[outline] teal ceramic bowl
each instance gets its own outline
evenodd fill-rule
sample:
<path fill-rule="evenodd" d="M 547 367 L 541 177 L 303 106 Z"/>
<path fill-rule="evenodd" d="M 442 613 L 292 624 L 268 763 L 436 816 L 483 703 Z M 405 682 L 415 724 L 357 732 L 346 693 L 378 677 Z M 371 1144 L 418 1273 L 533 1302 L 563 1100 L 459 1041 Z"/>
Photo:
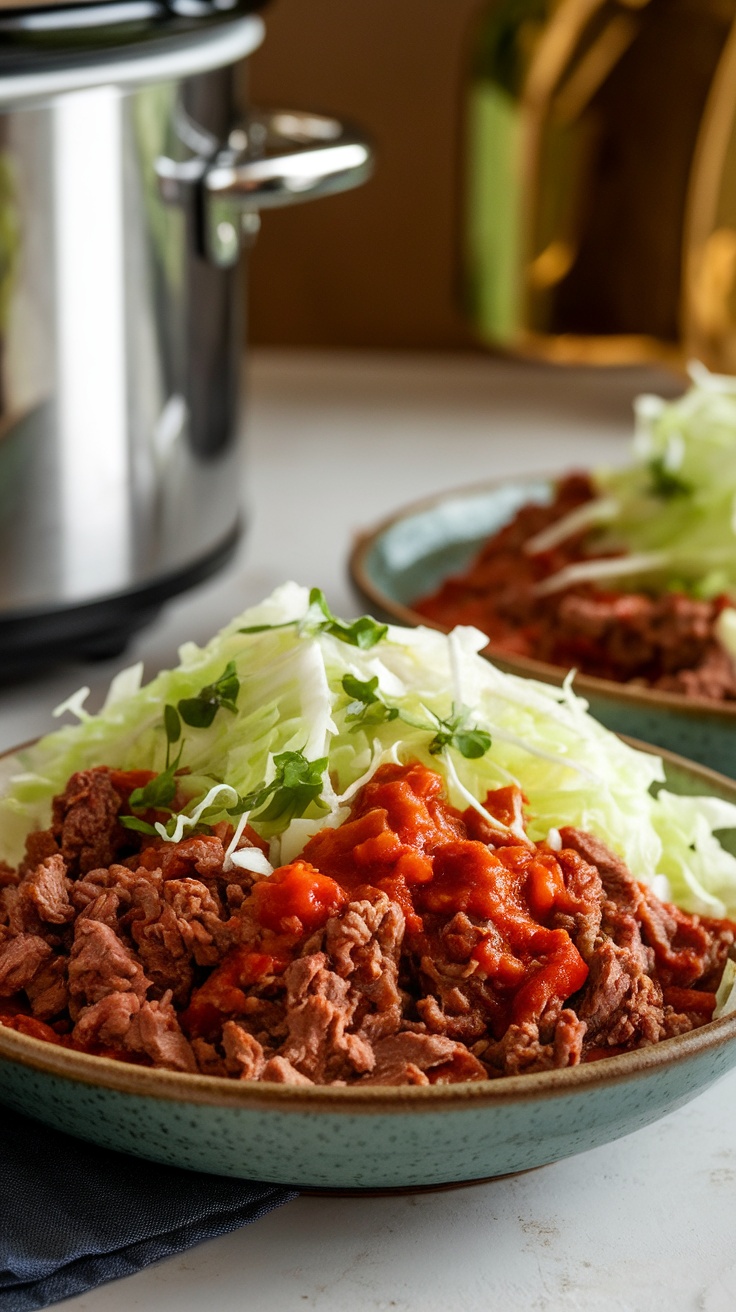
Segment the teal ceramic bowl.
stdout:
<path fill-rule="evenodd" d="M 510 521 L 523 504 L 533 500 L 546 505 L 552 498 L 552 479 L 516 478 L 499 483 L 450 492 L 405 508 L 357 540 L 349 563 L 353 583 L 374 614 L 410 626 L 429 623 L 411 607 L 414 601 L 434 591 L 445 579 L 466 569 L 486 539 Z M 588 701 L 592 714 L 608 728 L 675 752 L 736 779 L 736 703 L 719 703 L 627 685 L 591 676 L 577 675 L 574 689 Z M 511 656 L 489 646 L 484 653 L 505 671 L 560 685 L 567 670 L 528 658 Z"/>
<path fill-rule="evenodd" d="M 639 1129 L 686 1103 L 736 1065 L 736 1013 L 691 1032 L 637 1051 L 574 1068 L 462 1085 L 390 1088 L 322 1088 L 253 1083 L 153 1070 L 66 1050 L 0 1026 L 0 1102 L 73 1135 L 116 1150 L 194 1170 L 313 1188 L 348 1190 L 411 1189 L 473 1181 L 534 1168 L 601 1145 Z M 736 803 L 736 783 L 671 756 L 665 758 L 668 788 L 681 793 L 709 793 Z M 736 845 L 736 832 L 723 837 Z"/>

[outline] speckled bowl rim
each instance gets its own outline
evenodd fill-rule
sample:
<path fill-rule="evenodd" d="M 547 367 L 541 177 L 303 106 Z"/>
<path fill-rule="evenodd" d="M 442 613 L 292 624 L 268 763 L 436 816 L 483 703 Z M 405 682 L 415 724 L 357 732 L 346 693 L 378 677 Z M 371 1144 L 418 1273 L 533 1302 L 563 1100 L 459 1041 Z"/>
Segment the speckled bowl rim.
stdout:
<path fill-rule="evenodd" d="M 0 1026 L 0 1061 L 6 1060 L 52 1076 L 121 1093 L 165 1101 L 215 1106 L 236 1110 L 363 1115 L 457 1111 L 570 1096 L 647 1077 L 664 1067 L 714 1052 L 736 1039 L 736 1011 L 691 1031 L 633 1051 L 575 1067 L 479 1081 L 438 1086 L 307 1086 L 230 1080 L 226 1078 L 152 1069 L 78 1052 Z M 693 775 L 709 791 L 727 795 L 736 804 L 736 782 L 711 769 L 666 751 L 624 736 L 627 743 Z M 0 761 L 13 756 L 31 743 L 0 753 Z"/>
<path fill-rule="evenodd" d="M 65 1049 L 0 1026 L 0 1059 L 74 1082 L 119 1093 L 169 1102 L 222 1107 L 233 1110 L 372 1115 L 448 1112 L 569 1097 L 646 1078 L 665 1067 L 715 1051 L 736 1039 L 736 1014 L 728 1015 L 690 1032 L 635 1051 L 575 1067 L 473 1082 L 438 1086 L 311 1087 L 231 1080 L 221 1077 L 186 1074 L 140 1067 Z"/>
<path fill-rule="evenodd" d="M 368 555 L 380 539 L 396 525 L 451 501 L 494 492 L 512 483 L 520 485 L 557 482 L 561 475 L 523 473 L 514 477 L 461 486 L 403 506 L 372 528 L 358 533 L 348 559 L 348 570 L 353 583 L 363 598 L 400 624 L 410 627 L 422 626 L 447 633 L 450 627 L 424 617 L 420 613 L 388 596 L 373 580 L 367 568 Z M 632 705 L 669 711 L 699 719 L 726 719 L 736 721 L 736 702 L 717 702 L 683 694 L 633 686 L 596 676 L 576 673 L 575 688 L 578 693 L 602 696 Z M 518 675 L 560 685 L 568 672 L 567 668 L 505 651 L 489 643 L 482 653 L 503 669 Z"/>

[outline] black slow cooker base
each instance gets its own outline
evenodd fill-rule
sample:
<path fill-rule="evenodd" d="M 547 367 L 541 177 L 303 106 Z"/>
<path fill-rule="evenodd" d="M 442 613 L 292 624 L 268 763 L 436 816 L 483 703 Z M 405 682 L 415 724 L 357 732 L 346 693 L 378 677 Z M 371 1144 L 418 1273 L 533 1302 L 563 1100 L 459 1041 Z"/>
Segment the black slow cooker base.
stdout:
<path fill-rule="evenodd" d="M 112 659 L 122 654 L 133 635 L 153 619 L 167 600 L 207 579 L 232 558 L 242 532 L 242 524 L 238 523 L 213 551 L 185 568 L 160 577 L 154 583 L 83 605 L 14 613 L 0 617 L 0 681 L 13 681 L 67 661 Z"/>

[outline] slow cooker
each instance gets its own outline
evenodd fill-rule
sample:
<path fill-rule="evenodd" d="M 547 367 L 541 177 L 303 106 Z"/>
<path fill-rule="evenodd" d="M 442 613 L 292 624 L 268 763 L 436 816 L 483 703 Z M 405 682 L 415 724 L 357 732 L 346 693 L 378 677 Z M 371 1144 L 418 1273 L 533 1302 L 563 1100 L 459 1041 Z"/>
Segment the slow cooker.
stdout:
<path fill-rule="evenodd" d="M 264 23 L 249 0 L 111 0 L 36 10 L 0 9 L 0 674 L 27 668 L 38 660 L 111 655 L 172 595 L 209 575 L 231 555 L 242 527 L 239 491 L 243 251 L 256 235 L 260 210 L 355 186 L 371 171 L 370 148 L 360 134 L 324 114 L 239 109 L 233 69 L 263 40 Z"/>

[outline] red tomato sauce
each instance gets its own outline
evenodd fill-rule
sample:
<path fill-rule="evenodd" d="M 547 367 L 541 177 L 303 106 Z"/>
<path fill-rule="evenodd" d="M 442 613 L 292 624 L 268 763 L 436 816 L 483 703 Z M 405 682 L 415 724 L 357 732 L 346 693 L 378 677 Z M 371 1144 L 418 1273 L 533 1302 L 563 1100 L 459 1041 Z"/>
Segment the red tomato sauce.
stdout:
<path fill-rule="evenodd" d="M 460 912 L 485 921 L 472 954 L 478 977 L 493 984 L 492 1029 L 500 1035 L 510 1023 L 538 1019 L 552 998 L 565 1000 L 583 986 L 589 971 L 567 931 L 548 925 L 555 912 L 572 912 L 579 904 L 566 887 L 564 873 L 554 854 L 515 842 L 494 850 L 475 836 L 485 822 L 472 809 L 462 813 L 445 800 L 442 776 L 418 763 L 382 766 L 359 794 L 348 820 L 338 828 L 325 828 L 309 841 L 299 859 L 276 870 L 270 878 L 255 884 L 245 906 L 261 930 L 256 942 L 232 949 L 195 993 L 181 1020 L 187 1033 L 202 1036 L 214 1031 L 224 1015 L 235 1017 L 248 1014 L 248 987 L 284 973 L 305 933 L 313 933 L 363 890 L 380 889 L 401 906 L 407 921 L 407 945 L 415 955 L 432 957 L 439 929 Z M 487 795 L 487 810 L 505 823 L 519 818 L 521 801 L 518 789 L 503 788 Z"/>
<path fill-rule="evenodd" d="M 554 912 L 574 910 L 578 904 L 566 888 L 563 872 L 554 854 L 516 844 L 491 850 L 486 842 L 468 836 L 478 830 L 475 811 L 460 812 L 442 797 L 444 783 L 438 774 L 417 763 L 382 766 L 361 793 L 351 818 L 338 829 L 324 829 L 307 844 L 302 857 L 354 895 L 361 886 L 377 887 L 399 902 L 406 914 L 409 945 L 416 952 L 432 955 L 432 942 L 439 919 L 444 924 L 459 911 L 490 922 L 473 954 L 481 973 L 498 987 L 506 1001 L 499 1024 L 538 1018 L 552 997 L 565 999 L 583 986 L 589 970 L 566 931 L 547 927 Z M 508 823 L 518 816 L 517 789 L 504 788 L 488 795 L 486 806 L 492 815 Z"/>

